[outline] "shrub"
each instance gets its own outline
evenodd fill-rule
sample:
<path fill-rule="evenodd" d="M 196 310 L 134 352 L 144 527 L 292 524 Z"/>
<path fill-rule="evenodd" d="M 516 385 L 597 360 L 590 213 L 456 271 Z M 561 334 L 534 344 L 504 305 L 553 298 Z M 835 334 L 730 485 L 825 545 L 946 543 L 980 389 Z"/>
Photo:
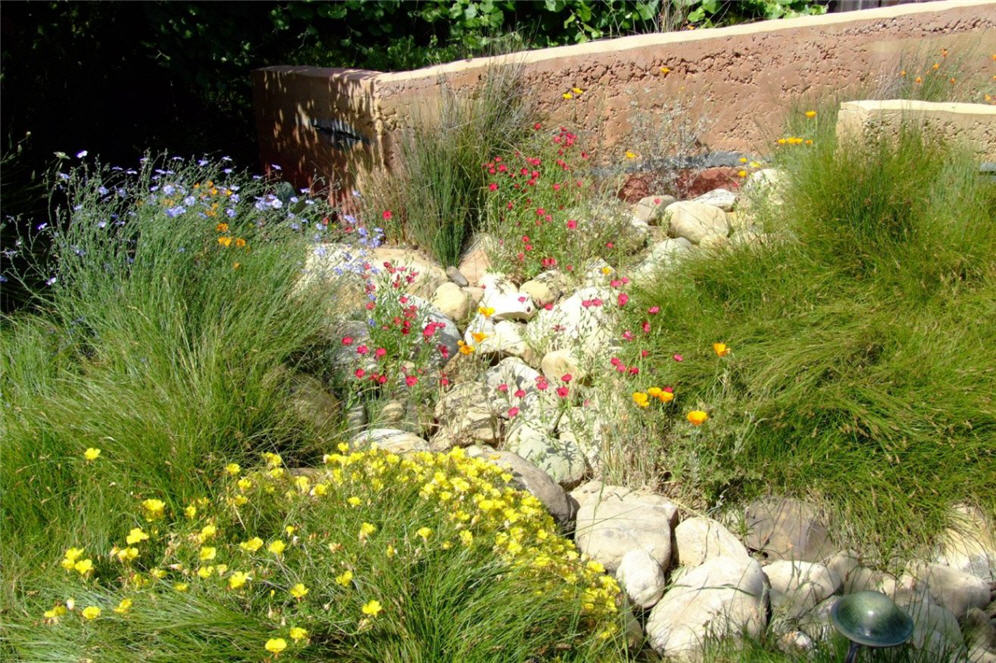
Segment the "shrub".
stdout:
<path fill-rule="evenodd" d="M 115 525 L 117 545 L 108 552 L 72 545 L 49 567 L 64 578 L 41 590 L 39 615 L 47 625 L 13 631 L 19 651 L 28 658 L 66 653 L 98 656 L 104 660 L 169 660 L 192 656 L 205 661 L 257 660 L 284 651 L 296 660 L 394 661 L 455 659 L 472 661 L 595 660 L 616 648 L 619 630 L 616 600 L 620 588 L 599 564 L 582 560 L 572 544 L 557 534 L 552 520 L 535 497 L 509 487 L 510 475 L 484 460 L 467 458 L 459 448 L 446 455 L 421 453 L 405 458 L 375 449 L 351 452 L 340 444 L 341 453 L 327 454 L 325 469 L 304 473 L 288 471 L 277 454 L 266 454 L 266 467 L 246 472 L 237 463 L 226 466 L 227 479 L 213 497 L 195 499 L 175 510 L 152 497 L 141 502 L 141 518 L 127 517 Z"/>

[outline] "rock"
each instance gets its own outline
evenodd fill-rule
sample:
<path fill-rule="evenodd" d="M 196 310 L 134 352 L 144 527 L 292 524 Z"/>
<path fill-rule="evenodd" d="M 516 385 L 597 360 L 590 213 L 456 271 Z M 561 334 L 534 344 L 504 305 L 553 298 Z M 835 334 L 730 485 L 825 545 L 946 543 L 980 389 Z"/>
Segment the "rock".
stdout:
<path fill-rule="evenodd" d="M 767 588 L 764 574 L 756 560 L 716 557 L 689 571 L 668 590 L 652 610 L 646 624 L 647 637 L 654 650 L 664 656 L 700 659 L 704 641 L 708 638 L 746 635 L 753 638 L 759 637 L 767 623 Z"/>
<path fill-rule="evenodd" d="M 569 409 L 565 416 L 561 417 L 557 427 L 558 438 L 565 443 L 571 443 L 577 446 L 587 460 L 590 467 L 598 469 L 602 451 L 606 443 L 606 435 L 612 424 L 600 415 L 600 410 L 596 407 L 573 406 Z"/>
<path fill-rule="evenodd" d="M 846 584 L 849 577 L 860 565 L 860 559 L 857 552 L 849 551 L 840 551 L 824 559 L 823 563 L 836 577 L 840 579 L 842 588 L 846 588 Z M 845 593 L 848 593 L 848 589 L 844 589 Z"/>
<path fill-rule="evenodd" d="M 652 608 L 663 596 L 666 585 L 664 570 L 656 560 L 646 551 L 642 549 L 634 549 L 626 553 L 623 557 L 616 572 L 616 577 L 632 603 L 644 609 Z"/>
<path fill-rule="evenodd" d="M 378 247 L 370 252 L 369 262 L 380 271 L 393 269 L 406 275 L 414 275 L 411 283 L 406 283 L 405 291 L 426 299 L 430 298 L 438 286 L 447 281 L 445 271 L 432 259 L 418 251 L 400 248 L 384 247 Z"/>
<path fill-rule="evenodd" d="M 947 609 L 934 603 L 925 592 L 904 589 L 897 591 L 893 599 L 913 620 L 914 628 L 910 644 L 914 649 L 924 651 L 932 656 L 932 660 L 942 661 L 957 660 L 956 655 L 964 652 L 964 642 L 956 617 Z"/>
<path fill-rule="evenodd" d="M 777 641 L 778 648 L 783 652 L 790 655 L 804 655 L 813 650 L 815 646 L 813 639 L 803 631 L 797 630 L 791 630 L 780 635 Z"/>
<path fill-rule="evenodd" d="M 890 595 L 895 593 L 897 586 L 896 578 L 881 571 L 861 566 L 857 566 L 848 573 L 843 579 L 843 593 L 850 593 L 865 591 L 878 591 Z"/>
<path fill-rule="evenodd" d="M 425 311 L 425 326 L 433 323 L 436 327 L 433 342 L 435 346 L 442 346 L 446 347 L 446 352 L 436 351 L 432 353 L 431 360 L 436 367 L 441 367 L 447 362 L 448 358 L 458 354 L 459 348 L 458 343 L 461 339 L 459 328 L 454 320 L 425 300 L 417 296 L 411 296 L 410 301 L 418 306 L 420 310 Z"/>
<path fill-rule="evenodd" d="M 519 291 L 530 296 L 537 307 L 544 307 L 555 302 L 566 291 L 569 286 L 568 280 L 560 271 L 548 270 L 527 281 L 520 286 Z"/>
<path fill-rule="evenodd" d="M 469 287 L 462 288 L 462 291 L 468 295 L 472 304 L 475 309 L 479 306 L 483 298 L 484 292 L 483 288 L 471 286 Z"/>
<path fill-rule="evenodd" d="M 657 195 L 647 196 L 643 198 L 633 206 L 632 213 L 632 218 L 646 224 L 655 225 L 662 220 L 664 208 L 676 201 L 675 197 L 668 195 L 661 194 Z"/>
<path fill-rule="evenodd" d="M 536 314 L 536 307 L 533 303 L 531 297 L 527 294 L 516 291 L 509 293 L 504 293 L 486 287 L 480 306 L 493 309 L 490 318 L 493 322 L 508 321 L 526 322 Z"/>
<path fill-rule="evenodd" d="M 378 414 L 377 421 L 382 424 L 397 424 L 403 421 L 406 411 L 406 405 L 402 401 L 392 400 L 384 404 L 381 408 Z"/>
<path fill-rule="evenodd" d="M 579 359 L 600 357 L 610 351 L 614 341 L 613 322 L 617 315 L 616 294 L 611 288 L 600 286 L 588 286 L 561 300 L 549 310 L 541 310 L 530 322 L 524 334 L 525 341 L 541 355 L 556 349 L 571 349 Z"/>
<path fill-rule="evenodd" d="M 932 564 L 925 568 L 925 576 L 920 580 L 926 584 L 930 596 L 935 602 L 951 611 L 960 620 L 972 608 L 979 609 L 984 608 L 990 601 L 990 583 L 975 576 L 949 567 L 936 564 Z"/>
<path fill-rule="evenodd" d="M 786 173 L 778 169 L 766 168 L 751 173 L 746 179 L 740 191 L 741 196 L 740 200 L 745 206 L 752 207 L 760 205 L 781 205 L 784 201 L 784 195 L 788 182 Z"/>
<path fill-rule="evenodd" d="M 501 426 L 497 404 L 493 404 L 485 386 L 479 383 L 468 382 L 456 385 L 439 399 L 434 410 L 434 416 L 441 424 L 441 428 L 431 440 L 431 450 L 436 451 L 444 451 L 455 446 L 465 446 L 481 442 L 493 443 L 501 438 Z"/>
<path fill-rule="evenodd" d="M 697 202 L 714 206 L 719 208 L 726 212 L 732 211 L 737 199 L 737 195 L 729 190 L 722 188 L 718 188 L 700 195 L 693 199 L 693 202 Z"/>
<path fill-rule="evenodd" d="M 470 309 L 470 297 L 455 283 L 451 281 L 442 284 L 436 290 L 431 299 L 431 305 L 447 317 L 453 320 L 462 320 L 466 318 Z"/>
<path fill-rule="evenodd" d="M 511 428 L 506 441 L 506 448 L 527 460 L 545 472 L 557 483 L 566 488 L 571 488 L 579 484 L 587 471 L 587 467 L 584 455 L 575 443 L 558 439 L 540 427 L 531 426 L 528 422 L 518 422 Z"/>
<path fill-rule="evenodd" d="M 996 580 L 996 536 L 991 520 L 979 509 L 962 505 L 955 508 L 952 515 L 953 523 L 939 538 L 938 549 L 933 561 L 991 582 Z"/>
<path fill-rule="evenodd" d="M 694 248 L 693 244 L 684 238 L 669 238 L 653 244 L 644 260 L 628 273 L 634 284 L 646 286 L 650 284 L 666 270 L 675 265 L 683 254 Z"/>
<path fill-rule="evenodd" d="M 459 287 L 465 287 L 469 286 L 469 281 L 459 270 L 459 269 L 453 266 L 450 266 L 446 268 L 445 272 L 450 281 Z"/>
<path fill-rule="evenodd" d="M 542 502 L 558 524 L 566 531 L 573 522 L 578 504 L 555 482 L 547 474 L 525 459 L 509 451 L 498 451 L 486 446 L 474 446 L 467 449 L 468 455 L 488 459 L 513 474 L 513 482 L 516 487 L 529 492 Z"/>
<path fill-rule="evenodd" d="M 338 400 L 327 390 L 322 382 L 313 376 L 293 372 L 289 377 L 290 394 L 289 403 L 292 411 L 298 419 L 312 428 L 318 436 L 334 435 L 338 430 L 342 415 L 342 408 Z"/>
<path fill-rule="evenodd" d="M 718 188 L 736 189 L 740 186 L 737 174 L 741 168 L 724 166 L 715 166 L 702 169 L 689 169 L 680 171 L 674 184 L 675 190 L 687 197 L 693 197 Z"/>
<path fill-rule="evenodd" d="M 716 207 L 692 201 L 681 201 L 670 204 L 665 211 L 665 217 L 668 222 L 668 234 L 672 237 L 682 237 L 695 244 L 700 244 L 702 240 L 711 235 L 720 235 L 725 237 L 729 231 L 729 226 L 724 211 Z"/>
<path fill-rule="evenodd" d="M 541 361 L 541 369 L 544 375 L 551 383 L 560 384 L 564 375 L 570 375 L 573 381 L 583 380 L 587 373 L 580 367 L 578 359 L 568 349 L 561 349 L 547 352 Z"/>
<path fill-rule="evenodd" d="M 367 412 L 362 404 L 357 405 L 353 406 L 346 411 L 346 419 L 347 429 L 351 431 L 361 430 L 367 424 Z"/>
<path fill-rule="evenodd" d="M 500 294 L 509 295 L 517 294 L 518 290 L 514 283 L 503 273 L 493 272 L 488 272 L 480 276 L 479 283 L 484 292 L 484 297 L 495 296 Z"/>
<path fill-rule="evenodd" d="M 375 444 L 381 449 L 398 454 L 420 451 L 429 451 L 429 444 L 424 439 L 410 432 L 392 428 L 378 428 L 365 431 L 353 437 L 350 443 L 350 448 L 365 448 Z"/>
<path fill-rule="evenodd" d="M 472 237 L 470 244 L 462 256 L 457 269 L 471 285 L 476 285 L 481 277 L 491 269 L 491 263 L 488 254 L 489 248 L 494 241 L 492 237 L 480 232 Z"/>
<path fill-rule="evenodd" d="M 665 498 L 651 493 L 632 491 L 623 487 L 603 486 L 600 491 L 581 500 L 576 521 L 576 544 L 580 550 L 601 563 L 610 571 L 616 571 L 625 553 L 634 549 L 644 549 L 666 570 L 670 567 L 672 527 L 677 513 L 677 507 Z"/>
<path fill-rule="evenodd" d="M 684 566 L 695 567 L 714 557 L 726 557 L 736 559 L 745 559 L 749 557 L 746 548 L 730 531 L 714 520 L 703 517 L 692 517 L 681 522 L 675 529 L 675 543 L 677 550 L 677 564 Z"/>
<path fill-rule="evenodd" d="M 800 617 L 795 625 L 808 636 L 814 640 L 827 641 L 835 631 L 830 618 L 832 608 L 841 597 L 835 596 L 829 596 Z"/>
<path fill-rule="evenodd" d="M 704 250 L 717 250 L 730 246 L 730 240 L 728 237 L 721 235 L 708 235 L 701 240 L 699 247 Z"/>
<path fill-rule="evenodd" d="M 768 498 L 753 502 L 746 508 L 745 515 L 747 530 L 746 546 L 750 549 L 758 551 L 767 559 L 791 559 L 805 561 L 819 561 L 833 552 L 828 532 L 814 507 L 801 501 L 789 498 Z"/>
<path fill-rule="evenodd" d="M 772 613 L 784 619 L 795 620 L 811 610 L 819 603 L 834 594 L 840 588 L 841 580 L 822 564 L 798 561 L 778 560 L 764 567 L 764 573 L 768 577 L 771 589 L 770 597 Z"/>
<path fill-rule="evenodd" d="M 981 610 L 972 608 L 966 614 L 963 620 L 962 628 L 966 645 L 969 649 L 968 660 L 972 663 L 996 663 L 996 626 L 986 613 Z"/>

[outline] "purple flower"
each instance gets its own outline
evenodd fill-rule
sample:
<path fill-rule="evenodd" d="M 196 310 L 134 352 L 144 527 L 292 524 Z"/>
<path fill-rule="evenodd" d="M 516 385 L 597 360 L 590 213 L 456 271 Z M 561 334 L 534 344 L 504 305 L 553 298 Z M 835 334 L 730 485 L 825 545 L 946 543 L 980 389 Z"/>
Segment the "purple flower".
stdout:
<path fill-rule="evenodd" d="M 82 150 L 76 154 L 76 158 L 81 159 L 87 156 L 88 155 L 88 151 L 86 150 Z"/>
<path fill-rule="evenodd" d="M 167 217 L 171 218 L 175 218 L 178 216 L 183 214 L 186 210 L 183 206 L 176 206 L 166 210 Z"/>

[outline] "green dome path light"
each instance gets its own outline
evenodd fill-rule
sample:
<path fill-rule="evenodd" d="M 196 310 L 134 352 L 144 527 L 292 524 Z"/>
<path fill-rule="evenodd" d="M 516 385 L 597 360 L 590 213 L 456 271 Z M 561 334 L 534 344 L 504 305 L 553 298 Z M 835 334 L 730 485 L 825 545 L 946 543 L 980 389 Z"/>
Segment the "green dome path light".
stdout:
<path fill-rule="evenodd" d="M 862 591 L 843 596 L 832 607 L 830 615 L 831 621 L 835 628 L 851 642 L 846 658 L 844 663 L 855 663 L 860 645 L 875 648 L 891 647 L 903 644 L 911 637 L 913 630 L 913 620 L 884 594 L 876 591 Z"/>

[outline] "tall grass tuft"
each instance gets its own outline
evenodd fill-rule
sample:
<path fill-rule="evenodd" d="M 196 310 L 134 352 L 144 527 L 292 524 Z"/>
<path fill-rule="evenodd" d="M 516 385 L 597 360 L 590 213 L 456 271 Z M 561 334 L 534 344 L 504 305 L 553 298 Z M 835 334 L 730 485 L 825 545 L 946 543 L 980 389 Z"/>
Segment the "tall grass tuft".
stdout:
<path fill-rule="evenodd" d="M 986 323 L 996 312 L 996 186 L 978 174 L 978 166 L 967 153 L 935 140 L 913 125 L 904 127 L 897 138 L 870 138 L 865 142 L 836 144 L 826 122 L 814 134 L 814 145 L 787 146 L 778 163 L 788 174 L 782 204 L 765 206 L 762 221 L 778 240 L 765 246 L 748 245 L 683 262 L 681 269 L 636 295 L 641 307 L 660 306 L 660 323 L 649 336 L 651 358 L 683 352 L 685 361 L 658 366 L 659 380 L 673 384 L 683 407 L 652 421 L 670 432 L 659 456 L 670 483 L 691 488 L 688 497 L 710 504 L 772 491 L 806 495 L 830 505 L 838 531 L 850 533 L 858 547 L 886 558 L 923 546 L 944 523 L 952 503 L 976 501 L 993 513 L 996 490 L 996 420 L 990 394 L 996 393 L 996 327 Z M 711 420 L 700 429 L 687 426 L 680 413 L 693 408 L 708 410 Z M 718 358 L 710 345 L 725 341 L 734 352 Z"/>
<path fill-rule="evenodd" d="M 368 176 L 370 186 L 363 192 L 367 214 L 379 222 L 382 212 L 391 210 L 394 220 L 385 227 L 389 240 L 413 242 L 445 265 L 456 265 L 465 243 L 481 223 L 486 190 L 482 165 L 492 154 L 509 151 L 527 137 L 535 112 L 533 105 L 523 88 L 520 64 L 490 66 L 479 86 L 469 95 L 441 84 L 438 101 L 416 111 L 411 124 L 401 135 L 398 167 L 388 174 Z"/>
<path fill-rule="evenodd" d="M 295 288 L 309 240 L 300 232 L 311 207 L 291 218 L 265 193 L 266 183 L 220 172 L 221 165 L 197 166 L 150 160 L 133 177 L 116 169 L 75 170 L 63 185 L 69 202 L 52 225 L 53 262 L 37 266 L 51 285 L 35 294 L 35 312 L 4 317 L 0 331 L 0 386 L 4 404 L 0 412 L 3 555 L 6 562 L 4 592 L 20 591 L 18 576 L 65 545 L 65 533 L 77 533 L 81 544 L 109 550 L 112 531 L 135 510 L 136 497 L 155 495 L 174 505 L 204 494 L 222 459 L 240 459 L 259 450 L 289 446 L 288 456 L 302 455 L 285 415 L 287 392 L 276 368 L 293 357 L 320 329 L 323 292 Z M 101 449 L 100 462 L 88 462 L 83 455 L 87 448 Z"/>

